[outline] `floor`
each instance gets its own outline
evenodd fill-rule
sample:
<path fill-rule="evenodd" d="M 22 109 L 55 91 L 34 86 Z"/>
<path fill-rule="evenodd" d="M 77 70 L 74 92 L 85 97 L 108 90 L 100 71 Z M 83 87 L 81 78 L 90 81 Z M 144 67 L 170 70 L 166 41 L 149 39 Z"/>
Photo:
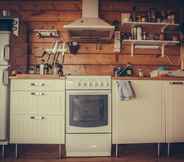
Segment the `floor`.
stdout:
<path fill-rule="evenodd" d="M 58 148 L 55 146 L 49 147 L 49 149 L 46 148 L 48 147 L 41 147 L 29 145 L 29 147 L 22 147 L 22 152 L 19 158 L 19 159 L 16 160 L 14 156 L 13 157 L 14 153 L 9 154 L 9 156 L 4 160 L 0 159 L 0 162 L 184 162 L 184 145 L 174 146 L 172 148 L 172 153 L 171 157 L 167 157 L 166 149 L 165 145 L 162 145 L 161 151 L 161 155 L 159 159 L 157 157 L 157 148 L 155 144 L 149 145 L 123 145 L 119 147 L 119 156 L 117 159 L 114 154 L 116 152 L 113 152 L 113 157 L 102 157 L 82 158 L 66 158 L 58 159 L 58 154 L 53 150 Z M 29 149 L 27 148 L 31 148 L 31 150 Z"/>
<path fill-rule="evenodd" d="M 59 161 L 64 162 L 184 162 L 184 158 L 166 158 L 155 159 L 153 158 L 147 158 L 141 157 L 143 158 L 138 158 L 135 156 L 131 156 L 133 157 L 123 157 L 117 158 L 113 157 L 109 158 L 70 158 L 58 160 L 56 159 L 26 159 L 10 160 L 0 160 L 2 162 L 61 162 Z"/>

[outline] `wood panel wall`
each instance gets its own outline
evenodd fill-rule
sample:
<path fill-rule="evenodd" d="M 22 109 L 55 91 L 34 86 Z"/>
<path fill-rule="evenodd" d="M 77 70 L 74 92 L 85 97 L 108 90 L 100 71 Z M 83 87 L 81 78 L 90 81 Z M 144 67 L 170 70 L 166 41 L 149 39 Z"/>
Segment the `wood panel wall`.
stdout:
<path fill-rule="evenodd" d="M 19 16 L 21 20 L 25 24 L 27 32 L 21 32 L 25 34 L 28 33 L 27 38 L 24 35 L 19 38 L 21 43 L 18 46 L 15 40 L 14 45 L 16 49 L 13 53 L 14 57 L 13 58 L 13 63 L 16 68 L 23 65 L 24 57 L 29 57 L 29 65 L 39 64 L 41 59 L 37 57 L 42 55 L 45 48 L 53 46 L 54 39 L 50 38 L 39 39 L 33 31 L 35 29 L 57 29 L 61 34 L 61 38 L 68 42 L 66 34 L 63 30 L 63 25 L 71 22 L 81 17 L 81 8 L 82 0 L 15 0 L 9 1 L 1 0 L 0 3 L 0 10 L 5 9 L 9 9 L 14 14 Z M 136 49 L 134 58 L 130 56 L 130 46 L 122 46 L 121 52 L 118 55 L 112 51 L 114 46 L 113 43 L 102 43 L 98 44 L 94 43 L 80 43 L 80 49 L 78 53 L 74 55 L 70 54 L 65 55 L 64 66 L 64 73 L 79 74 L 92 74 L 111 75 L 114 67 L 118 65 L 124 65 L 128 63 L 134 64 L 135 69 L 135 73 L 137 68 L 143 68 L 146 74 L 151 70 L 162 65 L 172 68 L 179 68 L 180 65 L 179 46 L 171 47 L 167 47 L 165 51 L 166 55 L 164 58 L 160 57 L 160 50 L 142 49 Z M 155 1 L 149 0 L 100 0 L 100 17 L 111 23 L 115 20 L 120 21 L 122 12 L 127 12 L 132 11 L 132 7 L 135 6 L 141 11 L 145 11 L 151 7 L 157 8 L 161 10 L 172 10 L 176 12 L 177 17 L 177 21 L 182 20 L 181 13 L 183 13 L 183 9 L 177 1 L 171 0 L 160 1 L 156 0 Z"/>

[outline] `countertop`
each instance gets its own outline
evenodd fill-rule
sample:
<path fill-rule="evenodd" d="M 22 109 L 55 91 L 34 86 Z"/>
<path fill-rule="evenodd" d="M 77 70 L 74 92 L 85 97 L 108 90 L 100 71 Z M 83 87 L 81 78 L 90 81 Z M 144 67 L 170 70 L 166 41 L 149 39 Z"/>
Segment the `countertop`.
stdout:
<path fill-rule="evenodd" d="M 10 79 L 65 79 L 65 76 L 53 75 L 46 75 L 32 74 L 18 74 L 15 76 L 9 76 Z"/>
<path fill-rule="evenodd" d="M 178 81 L 176 80 L 180 81 L 184 81 L 184 77 L 173 77 L 165 76 L 152 78 L 148 77 L 139 77 L 133 76 L 135 77 L 112 77 L 113 80 L 171 80 L 175 81 L 173 80 Z"/>
<path fill-rule="evenodd" d="M 18 74 L 15 76 L 11 76 L 8 78 L 13 79 L 65 79 L 65 76 L 51 75 L 47 75 L 31 74 Z M 169 77 L 165 76 L 153 78 L 147 77 L 143 77 L 133 76 L 131 77 L 112 77 L 112 80 L 173 80 L 184 81 L 184 77 Z"/>

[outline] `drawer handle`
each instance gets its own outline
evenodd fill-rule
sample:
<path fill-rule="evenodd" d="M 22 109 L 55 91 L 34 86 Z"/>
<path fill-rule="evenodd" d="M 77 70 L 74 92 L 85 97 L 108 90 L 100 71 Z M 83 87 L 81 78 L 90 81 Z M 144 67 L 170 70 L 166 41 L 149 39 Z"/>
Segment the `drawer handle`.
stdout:
<path fill-rule="evenodd" d="M 46 94 L 42 92 L 31 92 L 31 95 L 36 96 L 44 96 Z"/>
<path fill-rule="evenodd" d="M 35 119 L 35 116 L 31 116 L 30 119 Z"/>
<path fill-rule="evenodd" d="M 33 86 L 37 86 L 39 84 L 35 83 L 32 83 L 29 85 Z"/>
<path fill-rule="evenodd" d="M 184 82 L 170 82 L 171 85 L 183 85 L 184 83 Z"/>
<path fill-rule="evenodd" d="M 41 83 L 40 86 L 45 86 L 45 83 Z"/>
<path fill-rule="evenodd" d="M 40 120 L 44 120 L 46 118 L 42 116 L 36 116 L 38 117 L 32 116 L 31 115 L 30 119 Z"/>
<path fill-rule="evenodd" d="M 34 86 L 43 86 L 41 87 L 45 86 L 45 83 L 32 83 L 29 85 Z"/>

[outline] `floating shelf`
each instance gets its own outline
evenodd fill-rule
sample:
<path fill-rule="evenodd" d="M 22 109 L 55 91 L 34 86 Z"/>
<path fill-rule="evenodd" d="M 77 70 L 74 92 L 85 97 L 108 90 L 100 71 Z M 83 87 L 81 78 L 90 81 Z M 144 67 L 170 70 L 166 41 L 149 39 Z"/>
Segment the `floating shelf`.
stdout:
<path fill-rule="evenodd" d="M 180 43 L 179 41 L 175 41 L 163 40 L 164 41 L 158 40 L 123 40 L 123 42 L 122 40 L 123 44 L 127 44 L 131 45 L 131 56 L 134 56 L 134 49 L 136 45 L 136 48 L 139 48 L 140 45 L 140 48 L 144 48 L 157 49 L 161 48 L 161 56 L 164 57 L 165 46 L 176 45 Z"/>
<path fill-rule="evenodd" d="M 155 26 L 156 28 L 156 26 L 161 28 L 161 30 L 163 33 L 165 29 L 168 28 L 172 28 L 170 29 L 175 28 L 179 26 L 179 24 L 166 23 L 162 22 L 161 23 L 157 22 L 122 22 L 122 27 L 128 26 L 131 27 L 136 25 L 140 25 L 144 27 L 145 26 Z"/>
<path fill-rule="evenodd" d="M 35 32 L 36 32 L 38 37 L 41 38 L 50 38 L 48 37 L 52 38 L 56 38 L 59 37 L 59 31 L 55 29 L 36 29 L 32 31 Z"/>
<path fill-rule="evenodd" d="M 164 32 L 166 28 L 167 29 L 174 29 L 180 25 L 178 24 L 166 23 L 162 22 L 158 23 L 160 22 L 136 22 L 132 21 L 134 22 L 122 22 L 122 26 L 123 28 L 126 27 L 131 27 L 137 25 L 141 25 L 142 27 L 149 26 L 157 27 L 161 28 L 161 32 Z"/>
<path fill-rule="evenodd" d="M 163 45 L 161 44 L 168 45 L 174 45 L 179 44 L 179 41 L 175 41 L 165 40 L 161 41 L 163 40 L 123 40 L 123 43 L 129 44 L 133 44 L 131 43 L 138 45 Z"/>

